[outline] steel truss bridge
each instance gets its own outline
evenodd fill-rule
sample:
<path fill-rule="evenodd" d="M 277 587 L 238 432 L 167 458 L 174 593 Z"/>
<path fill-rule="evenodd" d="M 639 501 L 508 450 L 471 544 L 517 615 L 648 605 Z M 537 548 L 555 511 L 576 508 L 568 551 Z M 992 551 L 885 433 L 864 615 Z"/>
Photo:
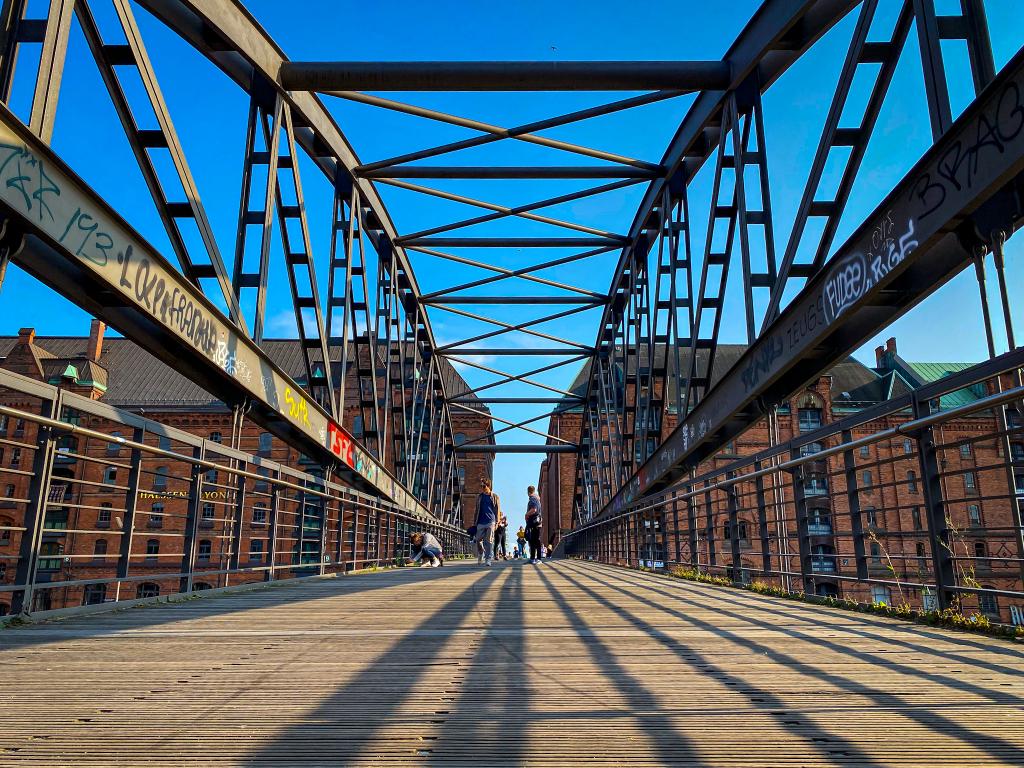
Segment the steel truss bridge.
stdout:
<path fill-rule="evenodd" d="M 482 633 L 522 662 L 532 641 L 499 611 L 524 589 L 546 590 L 542 615 L 563 651 L 595 654 L 588 685 L 626 681 L 611 697 L 632 711 L 660 710 L 660 693 L 643 682 L 656 672 L 621 657 L 579 604 L 680 660 L 740 686 L 739 673 L 702 655 L 731 619 L 759 631 L 824 609 L 785 606 L 790 615 L 739 592 L 714 600 L 715 590 L 612 569 L 608 564 L 688 569 L 747 586 L 752 575 L 791 593 L 832 597 L 818 588 L 824 577 L 856 603 L 891 602 L 894 589 L 919 591 L 926 611 L 973 607 L 1010 626 L 1009 606 L 1024 605 L 1023 453 L 1018 456 L 1024 352 L 1015 342 L 1004 247 L 1024 215 L 1024 48 L 997 67 L 984 0 L 765 0 L 719 61 L 397 62 L 291 60 L 236 0 L 4 0 L 0 22 L 0 280 L 11 262 L 186 376 L 235 411 L 298 451 L 320 471 L 305 473 L 5 371 L 0 416 L 23 430 L 0 441 L 32 458 L 14 471 L 27 487 L 3 497 L 19 519 L 0 527 L 9 551 L 0 588 L 16 614 L 49 613 L 37 595 L 61 587 L 110 601 L 156 598 L 154 572 L 140 567 L 141 501 L 155 462 L 166 461 L 187 505 L 169 572 L 183 592 L 376 567 L 404 554 L 409 532 L 429 529 L 454 553 L 467 553 L 460 467 L 468 454 L 546 453 L 576 461 L 571 521 L 557 551 L 586 560 L 529 576 L 505 567 L 476 577 L 464 568 L 431 583 L 462 586 L 426 608 L 434 624 L 383 623 L 373 631 L 403 635 L 384 668 L 403 656 L 434 665 L 449 638 Z M 722 462 L 720 453 L 757 424 L 773 432 L 791 397 L 962 272 L 972 269 L 979 280 L 989 360 L 753 454 Z M 142 32 L 158 23 L 209 62 L 211 77 L 226 77 L 249 103 L 242 144 L 230 147 L 211 125 L 210 142 L 238 156 L 237 225 L 230 243 L 218 238 L 201 194 L 205 168 L 188 157 Z M 51 146 L 57 121 L 89 120 L 60 96 L 65 73 L 88 65 L 98 73 L 162 226 L 167 248 L 154 246 Z M 116 573 L 49 581 L 50 509 L 71 493 L 54 468 L 72 458 L 120 471 Z M 786 240 L 774 211 L 793 174 L 770 163 L 777 138 L 765 118 L 765 94 L 845 23 L 829 108 L 812 130 L 816 143 Z M 892 631 L 827 613 L 826 627 L 930 658 L 1009 676 L 1016 694 L 971 680 L 972 700 L 945 670 L 930 676 L 901 657 L 899 673 L 922 675 L 965 723 L 975 702 L 1019 725 L 1019 664 L 988 639 L 957 642 L 937 630 Z M 863 220 L 851 221 L 851 200 L 899 73 L 905 69 L 923 93 L 931 135 L 923 154 Z M 544 119 L 499 125 L 382 95 L 463 91 L 619 93 L 621 97 Z M 473 132 L 470 137 L 364 163 L 330 110 L 341 101 Z M 560 128 L 688 98 L 689 104 L 659 159 L 553 138 Z M 878 554 L 879 530 L 864 468 L 896 467 L 896 445 L 921 488 L 922 514 L 911 554 Z M 947 464 L 945 451 L 993 443 L 999 460 L 978 470 L 1000 478 L 1006 522 L 963 533 L 952 512 L 970 501 L 950 489 L 966 473 Z M 137 662 L 133 637 L 163 636 L 185 655 L 200 652 L 177 626 L 182 608 L 165 608 L 166 631 L 113 619 L 103 641 Z M 660 760 L 713 764 L 722 755 L 701 752 L 689 726 L 667 721 L 662 729 L 637 726 Z M 451 180 L 565 184 L 565 191 L 514 206 L 451 191 Z M 265 350 L 284 279 L 304 373 L 286 372 Z M 414 200 L 442 200 L 470 213 L 402 231 L 383 201 L 397 189 Z M 596 227 L 572 220 L 571 204 L 624 190 L 640 199 L 631 220 Z M 961 757 L 1020 764 L 1022 727 L 995 734 L 979 719 Z M 906 705 L 889 693 L 896 679 L 858 670 L 812 676 L 832 691 L 866 691 L 869 705 Z M 750 694 L 770 738 L 786 738 L 788 697 L 764 684 Z M 489 691 L 498 679 L 440 678 L 415 673 L 410 693 Z M 820 477 L 844 499 L 842 552 L 822 548 L 836 534 L 815 497 Z M 884 764 L 868 745 L 831 736 L 813 759 Z M 793 628 L 754 646 L 799 677 L 784 644 L 814 644 L 814 634 Z M 343 610 L 368 610 L 356 585 L 317 581 L 307 588 Z M 64 630 L 30 629 L 9 653 L 36 642 L 88 643 L 89 618 Z M 559 269 L 602 262 L 614 263 L 601 291 L 559 279 Z M 452 264 L 479 271 L 478 279 L 426 291 L 416 277 Z M 243 552 L 256 507 L 267 513 L 267 559 L 246 564 Z M 502 165 L 501 150 L 514 143 L 543 148 L 558 164 Z M 977 438 L 944 442 L 944 426 L 978 414 L 992 422 Z M 687 652 L 659 620 L 684 617 L 688 601 L 699 642 Z M 472 442 L 457 441 L 452 420 L 461 413 L 488 418 L 491 432 Z M 380 725 L 369 732 L 422 762 L 435 752 Z M 374 575 L 366 589 L 394 585 L 404 600 L 422 601 L 407 573 Z M 916 749 L 950 749 L 923 718 L 913 719 Z M 437 331 L 452 316 L 488 329 L 453 341 Z M 580 419 L 578 436 L 546 431 L 542 423 L 569 410 Z M 550 328 L 564 319 L 592 322 L 593 338 L 566 338 Z M 470 626 L 451 617 L 481 600 L 495 625 Z M 344 636 L 313 608 L 295 630 Z M 230 618 L 227 632 L 273 644 L 267 629 Z M 263 591 L 240 599 L 275 616 L 288 605 Z M 453 366 L 494 376 L 488 384 L 456 388 Z M 346 692 L 399 680 L 336 670 L 352 677 Z M 553 386 L 549 373 L 583 368 L 583 386 Z M 876 663 L 874 650 L 852 655 L 830 640 L 836 662 Z M 551 721 L 598 716 L 566 708 L 555 689 Z M 226 541 L 226 560 L 211 565 L 207 528 Z M 14 738 L 50 739 L 27 718 L 11 730 Z M 303 744 L 301 718 L 292 709 L 284 745 Z M 511 252 L 563 254 L 546 260 L 510 265 Z M 941 405 L 972 386 L 983 395 L 958 408 Z M 217 596 L 202 609 L 201 630 L 221 616 Z M 377 699 L 367 708 L 385 720 L 401 708 Z M 339 730 L 368 755 L 354 719 Z M 496 442 L 507 433 L 529 433 L 542 444 Z M 532 666 L 524 678 L 543 688 L 551 671 Z M 733 363 L 720 353 L 728 340 L 746 345 Z M 67 712 L 84 706 L 91 688 L 83 683 Z M 502 396 L 506 385 L 529 386 L 532 396 Z M 473 661 L 487 656 L 471 644 L 455 650 Z M 522 305 L 525 319 L 510 322 L 501 309 Z M 971 96 L 961 109 L 952 94 L 965 82 Z M 431 722 L 447 723 L 455 706 L 444 706 Z M 867 466 L 865 448 L 890 457 Z M 272 747 L 260 759 L 286 760 Z"/>

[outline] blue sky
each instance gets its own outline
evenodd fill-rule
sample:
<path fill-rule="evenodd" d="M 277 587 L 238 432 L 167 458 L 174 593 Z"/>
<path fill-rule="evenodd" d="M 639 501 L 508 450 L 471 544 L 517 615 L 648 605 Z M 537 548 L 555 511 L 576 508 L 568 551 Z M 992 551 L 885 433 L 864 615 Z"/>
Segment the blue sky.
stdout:
<path fill-rule="evenodd" d="M 300 4 L 255 0 L 246 4 L 291 58 L 371 60 L 627 60 L 719 59 L 760 3 L 750 0 L 726 2 L 649 2 L 639 14 L 634 4 L 598 1 L 494 3 L 440 2 L 349 3 L 308 0 Z M 222 251 L 229 260 L 232 252 L 248 99 L 209 63 L 143 11 L 136 9 L 151 57 Z M 172 253 L 78 29 L 73 32 L 54 139 L 56 149 L 166 255 Z M 842 21 L 768 91 L 764 103 L 777 253 L 784 247 L 855 18 Z M 930 137 L 915 34 L 911 34 L 835 243 L 841 243 L 929 145 Z M 857 356 L 871 361 L 870 349 L 890 335 L 897 336 L 903 356 L 916 360 L 978 360 L 985 356 L 976 284 L 971 273 L 960 276 L 867 344 Z M 544 135 L 656 162 L 694 97 L 685 96 L 629 112 L 551 130 Z M 470 131 L 324 97 L 363 162 L 476 135 Z M 623 94 L 388 93 L 384 96 L 508 127 L 627 96 Z M 12 268 L 3 287 L 0 333 L 9 334 L 28 324 L 42 334 L 86 334 L 89 318 L 48 289 Z M 640 185 L 550 209 L 545 213 L 611 232 L 626 232 L 644 188 Z M 501 204 L 523 203 L 585 187 L 588 181 L 428 181 L 424 185 Z M 475 215 L 480 210 L 382 186 L 381 194 L 399 231 L 405 233 Z M 441 164 L 590 164 L 597 162 L 520 142 L 503 142 L 430 162 Z M 540 456 L 499 456 L 496 466 L 497 487 L 515 524 L 521 519 L 527 484 L 536 482 Z M 331 189 L 308 162 L 300 167 L 310 215 L 314 255 L 323 260 L 328 248 Z M 1024 41 L 1018 0 L 988 0 L 988 9 L 997 65 L 1003 64 Z M 540 276 L 605 293 L 616 253 L 545 271 Z M 423 291 L 434 291 L 489 274 L 415 253 L 410 256 Z M 511 268 L 570 254 L 565 251 L 463 249 L 457 254 Z M 282 268 L 274 270 L 268 312 L 269 334 L 290 335 L 295 332 Z M 543 325 L 538 329 L 583 343 L 594 341 L 599 309 Z M 494 326 L 436 311 L 431 320 L 438 339 L 445 343 L 489 330 Z M 695 252 L 703 248 L 706 219 L 696 213 L 707 208 L 712 170 L 704 168 L 690 190 Z M 489 224 L 463 232 L 475 236 L 565 234 L 542 223 Z M 970 99 L 965 54 L 953 47 L 948 50 L 955 112 Z M 743 341 L 736 287 L 731 282 L 722 341 Z M 538 317 L 540 308 L 496 305 L 485 312 L 506 323 Z M 552 361 L 493 359 L 482 350 L 476 361 L 517 373 Z M 551 289 L 520 280 L 492 285 L 493 293 L 545 294 Z M 1021 243 L 1012 240 L 1008 249 L 1011 285 L 1022 285 Z M 577 370 L 574 364 L 537 377 L 553 387 L 566 388 Z M 12 102 L 21 115 L 27 114 L 27 78 L 21 76 Z M 544 412 L 536 407 L 502 407 L 499 415 L 515 420 Z M 523 334 L 506 336 L 503 346 L 551 345 Z M 543 394 L 525 385 L 511 384 L 494 393 L 508 396 Z M 877 24 L 882 27 L 902 2 L 882 0 Z M 493 380 L 493 375 L 464 368 L 465 376 L 475 387 Z M 93 4 L 103 27 L 110 31 L 111 13 L 102 0 Z M 530 434 L 510 433 L 498 439 L 519 443 L 541 441 Z M 938 0 L 938 12 L 956 12 L 958 1 Z M 1024 326 L 1020 301 L 1016 302 L 1017 325 Z M 32 67 L 30 55 L 19 62 L 26 72 Z M 139 84 L 127 83 L 128 93 L 139 94 Z"/>

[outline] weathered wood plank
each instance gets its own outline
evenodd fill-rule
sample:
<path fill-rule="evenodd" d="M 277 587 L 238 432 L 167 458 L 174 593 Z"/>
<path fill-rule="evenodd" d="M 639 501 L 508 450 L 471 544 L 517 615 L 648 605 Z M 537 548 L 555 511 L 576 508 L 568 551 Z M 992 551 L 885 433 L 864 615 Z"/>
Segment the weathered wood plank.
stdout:
<path fill-rule="evenodd" d="M 513 562 L 486 570 L 471 565 L 380 572 L 27 626 L 0 632 L 1 766 L 463 765 L 939 766 L 1024 765 L 1024 652 L 1012 644 L 581 562 L 560 561 L 537 566 Z"/>

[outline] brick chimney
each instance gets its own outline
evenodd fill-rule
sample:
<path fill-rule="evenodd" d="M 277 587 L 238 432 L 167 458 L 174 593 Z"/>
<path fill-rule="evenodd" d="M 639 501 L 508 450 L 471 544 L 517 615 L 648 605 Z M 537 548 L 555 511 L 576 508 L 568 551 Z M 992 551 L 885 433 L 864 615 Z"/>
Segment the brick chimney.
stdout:
<path fill-rule="evenodd" d="M 888 355 L 896 356 L 897 352 L 896 340 L 895 337 L 890 337 L 886 342 L 886 346 L 885 350 Z"/>
<path fill-rule="evenodd" d="M 882 346 L 878 346 L 875 348 L 876 364 L 876 368 L 881 370 L 884 366 L 884 360 L 885 348 Z"/>
<path fill-rule="evenodd" d="M 102 353 L 103 341 L 106 326 L 103 322 L 93 318 L 91 325 L 86 357 L 93 362 L 98 362 Z"/>
<path fill-rule="evenodd" d="M 35 334 L 34 328 L 21 328 L 18 333 L 19 343 L 22 344 L 29 345 L 34 342 Z"/>
<path fill-rule="evenodd" d="M 892 370 L 895 366 L 895 358 L 897 355 L 897 346 L 895 337 L 891 337 L 885 342 L 885 347 L 879 346 L 875 348 L 876 362 L 876 369 L 881 370 Z"/>

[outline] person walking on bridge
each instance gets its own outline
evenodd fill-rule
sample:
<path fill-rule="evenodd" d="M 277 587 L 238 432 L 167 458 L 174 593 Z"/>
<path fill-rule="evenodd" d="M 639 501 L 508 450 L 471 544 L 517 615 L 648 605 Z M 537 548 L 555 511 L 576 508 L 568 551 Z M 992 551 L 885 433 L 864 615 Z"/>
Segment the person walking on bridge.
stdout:
<path fill-rule="evenodd" d="M 526 535 L 523 525 L 519 527 L 517 534 L 516 551 L 519 558 L 525 557 Z"/>
<path fill-rule="evenodd" d="M 507 535 L 508 519 L 501 515 L 495 530 L 494 549 L 494 556 L 496 560 L 499 556 L 504 560 L 508 560 L 507 543 Z"/>
<path fill-rule="evenodd" d="M 493 543 L 496 526 L 501 516 L 500 507 L 500 500 L 497 494 L 491 490 L 491 483 L 489 479 L 484 479 L 482 485 L 483 490 L 479 496 L 476 523 L 477 530 L 476 541 L 483 546 L 483 551 L 478 554 L 478 562 L 490 566 L 493 560 Z"/>
<path fill-rule="evenodd" d="M 538 563 L 541 556 L 541 533 L 542 525 L 541 504 L 535 486 L 530 485 L 528 489 L 528 502 L 526 514 L 526 537 L 530 547 L 530 562 L 534 564 Z"/>

